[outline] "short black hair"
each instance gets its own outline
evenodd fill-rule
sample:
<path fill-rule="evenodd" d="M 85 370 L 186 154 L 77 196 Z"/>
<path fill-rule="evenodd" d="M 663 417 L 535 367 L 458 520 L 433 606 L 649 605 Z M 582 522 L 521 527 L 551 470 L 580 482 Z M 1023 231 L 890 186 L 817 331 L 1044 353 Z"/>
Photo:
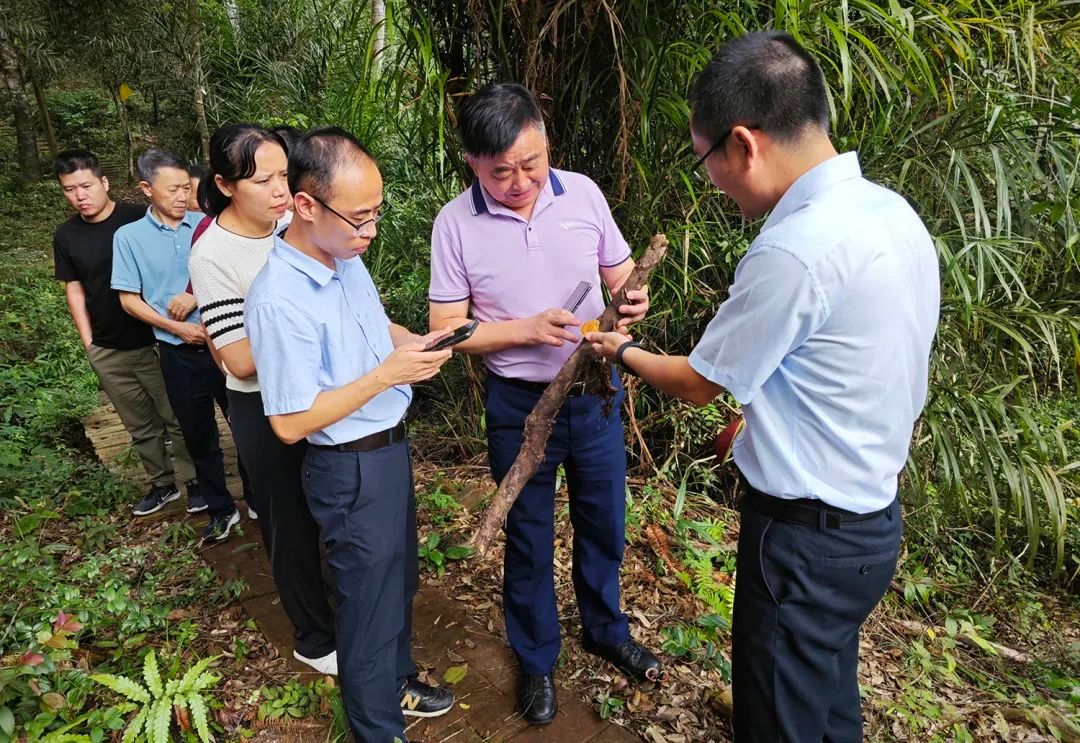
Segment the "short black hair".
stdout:
<path fill-rule="evenodd" d="M 288 150 L 288 181 L 290 193 L 296 194 L 302 191 L 327 202 L 332 196 L 332 182 L 339 165 L 355 162 L 366 158 L 374 163 L 375 159 L 363 144 L 353 135 L 340 127 L 326 126 L 312 129 L 298 137 Z"/>
<path fill-rule="evenodd" d="M 690 95 L 691 123 L 698 135 L 715 144 L 736 125 L 753 126 L 781 141 L 791 142 L 798 139 L 813 128 L 829 130 L 828 100 L 823 74 L 813 57 L 789 34 L 772 31 L 749 33 L 729 42 L 716 52 L 695 80 Z"/>
<path fill-rule="evenodd" d="M 205 177 L 206 169 L 200 164 L 196 163 L 188 164 L 188 168 L 189 177 L 201 179 Z"/>
<path fill-rule="evenodd" d="M 90 151 L 83 149 L 69 149 L 58 153 L 53 163 L 53 172 L 57 179 L 62 175 L 67 175 L 84 169 L 89 170 L 99 179 L 103 177 L 103 172 L 98 158 Z"/>
<path fill-rule="evenodd" d="M 545 130 L 542 112 L 535 98 L 524 86 L 510 83 L 485 85 L 464 101 L 459 108 L 458 129 L 464 151 L 472 156 L 495 156 L 504 153 L 512 146 L 526 126 L 535 126 L 542 134 Z"/>
<path fill-rule="evenodd" d="M 287 154 L 285 142 L 276 134 L 254 124 L 246 123 L 231 123 L 218 128 L 210 138 L 210 167 L 199 186 L 198 197 L 200 206 L 207 214 L 218 216 L 231 204 L 231 198 L 225 195 L 218 187 L 215 176 L 219 175 L 226 183 L 250 178 L 256 171 L 255 153 L 262 144 L 269 142 L 279 145 Z"/>
<path fill-rule="evenodd" d="M 282 125 L 270 128 L 270 131 L 278 135 L 283 140 L 287 153 L 296 141 L 303 133 L 299 128 L 287 125 Z"/>
<path fill-rule="evenodd" d="M 152 183 L 160 168 L 171 167 L 189 172 L 189 167 L 187 162 L 172 152 L 161 148 L 152 148 L 145 151 L 137 160 L 136 169 L 141 181 Z"/>

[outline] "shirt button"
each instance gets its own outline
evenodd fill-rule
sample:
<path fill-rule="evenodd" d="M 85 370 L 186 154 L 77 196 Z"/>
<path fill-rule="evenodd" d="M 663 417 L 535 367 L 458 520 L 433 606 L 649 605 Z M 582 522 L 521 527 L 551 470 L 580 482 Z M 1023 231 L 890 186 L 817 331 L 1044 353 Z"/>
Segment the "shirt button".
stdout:
<path fill-rule="evenodd" d="M 867 564 L 861 566 L 859 571 L 861 575 L 868 575 L 871 570 L 871 566 Z"/>

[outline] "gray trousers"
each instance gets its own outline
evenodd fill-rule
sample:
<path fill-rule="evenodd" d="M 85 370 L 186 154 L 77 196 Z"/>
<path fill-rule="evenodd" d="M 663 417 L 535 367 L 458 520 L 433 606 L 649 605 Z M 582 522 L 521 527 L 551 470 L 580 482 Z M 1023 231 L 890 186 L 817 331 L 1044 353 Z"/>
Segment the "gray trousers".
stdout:
<path fill-rule="evenodd" d="M 92 344 L 86 350 L 88 362 L 96 374 L 129 435 L 151 482 L 156 485 L 173 485 L 176 479 L 169 453 L 165 443 L 167 431 L 172 441 L 172 451 L 177 460 L 181 480 L 185 482 L 195 477 L 194 467 L 167 396 L 156 349 L 153 345 L 131 350 L 106 349 Z"/>

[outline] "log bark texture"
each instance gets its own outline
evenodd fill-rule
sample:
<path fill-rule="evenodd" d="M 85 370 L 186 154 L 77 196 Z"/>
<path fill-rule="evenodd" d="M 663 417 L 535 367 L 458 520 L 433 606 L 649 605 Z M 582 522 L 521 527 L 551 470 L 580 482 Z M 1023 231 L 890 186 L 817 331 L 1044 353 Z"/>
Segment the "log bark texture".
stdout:
<path fill-rule="evenodd" d="M 565 400 L 570 387 L 578 378 L 589 355 L 593 353 L 587 343 L 581 342 L 545 390 L 525 422 L 523 444 L 513 464 L 501 482 L 495 496 L 485 512 L 473 541 L 473 546 L 482 555 L 486 554 L 522 489 L 536 472 L 544 458 L 544 454 L 554 421 Z M 668 247 L 667 237 L 658 233 L 651 239 L 648 247 L 623 285 L 610 302 L 600 318 L 600 332 L 612 331 L 619 317 L 618 307 L 626 303 L 625 292 L 638 289 L 645 285 L 653 269 L 662 259 Z"/>

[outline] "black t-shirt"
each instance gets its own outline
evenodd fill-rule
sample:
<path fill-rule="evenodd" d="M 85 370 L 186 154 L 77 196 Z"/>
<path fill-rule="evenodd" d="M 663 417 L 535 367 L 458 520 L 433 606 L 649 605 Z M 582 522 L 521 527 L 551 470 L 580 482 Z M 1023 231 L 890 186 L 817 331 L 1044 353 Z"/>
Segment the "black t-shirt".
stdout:
<path fill-rule="evenodd" d="M 98 223 L 88 223 L 77 213 L 57 228 L 54 235 L 55 279 L 63 281 L 79 281 L 83 287 L 92 330 L 93 342 L 97 347 L 121 350 L 132 350 L 153 344 L 155 340 L 151 327 L 128 314 L 122 309 L 117 292 L 111 288 L 114 234 L 120 227 L 144 218 L 147 207 L 118 201 L 108 218 Z"/>

